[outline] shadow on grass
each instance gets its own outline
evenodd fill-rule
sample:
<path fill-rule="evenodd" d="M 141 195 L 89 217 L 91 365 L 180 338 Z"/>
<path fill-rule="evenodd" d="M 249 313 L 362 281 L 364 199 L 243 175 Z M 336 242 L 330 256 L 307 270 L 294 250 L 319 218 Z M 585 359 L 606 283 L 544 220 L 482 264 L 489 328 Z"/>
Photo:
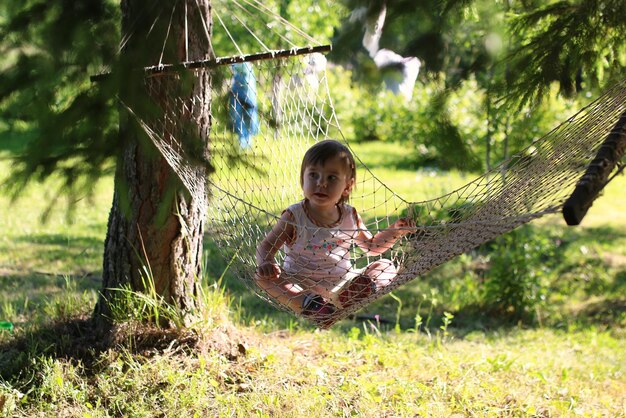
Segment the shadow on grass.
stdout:
<path fill-rule="evenodd" d="M 38 370 L 34 370 L 33 365 L 43 356 L 47 357 L 67 359 L 75 363 L 84 365 L 87 370 L 93 370 L 101 353 L 113 346 L 113 340 L 110 332 L 102 331 L 97 331 L 89 317 L 85 316 L 44 324 L 33 330 L 18 331 L 14 337 L 3 338 L 0 344 L 0 378 L 10 382 L 19 380 L 26 382 L 30 379 L 36 379 Z"/>
<path fill-rule="evenodd" d="M 573 325 L 575 329 L 595 328 L 608 331 L 617 335 L 626 334 L 626 298 L 615 292 L 599 297 L 590 298 L 587 302 L 576 304 L 576 309 L 566 305 L 553 305 L 536 312 L 526 312 L 519 315 L 493 307 L 475 303 L 467 303 L 458 307 L 453 307 L 445 300 L 424 299 L 417 286 L 409 284 L 393 291 L 395 298 L 387 296 L 364 308 L 359 314 L 364 319 L 376 325 L 380 317 L 380 329 L 385 330 L 393 329 L 397 324 L 402 332 L 419 330 L 432 336 L 444 330 L 458 339 L 475 332 L 506 332 L 518 328 L 529 329 L 537 328 L 560 329 Z M 446 314 L 453 315 L 449 325 L 445 325 Z M 337 325 L 341 328 L 349 328 L 344 320 Z M 399 305 L 396 299 L 403 304 L 398 314 Z M 623 277 L 626 272 L 622 272 L 618 276 Z"/>
<path fill-rule="evenodd" d="M 0 287 L 3 291 L 2 303 L 8 303 L 16 309 L 27 310 L 34 310 L 47 301 L 64 293 L 76 295 L 99 290 L 101 283 L 101 265 L 93 263 L 100 258 L 102 241 L 96 238 L 67 236 L 55 234 L 37 234 L 39 235 L 18 237 L 10 248 L 6 247 L 6 251 L 12 251 L 7 257 L 7 264 L 0 268 Z M 18 260 L 13 264 L 12 259 Z"/>
<path fill-rule="evenodd" d="M 377 169 L 400 170 L 408 170 L 412 171 L 420 168 L 424 168 L 424 164 L 418 163 L 416 158 L 413 154 L 409 153 L 401 156 L 390 156 L 386 158 L 379 157 L 377 161 L 367 162 L 367 169 L 371 170 L 372 172 L 376 172 Z"/>
<path fill-rule="evenodd" d="M 611 328 L 615 326 L 620 326 L 626 329 L 626 297 L 612 297 L 586 303 L 574 310 L 572 314 L 577 323 L 581 324 L 582 326 L 599 325 L 607 328 Z"/>
<path fill-rule="evenodd" d="M 0 249 L 4 254 L 2 258 L 5 270 L 11 273 L 11 269 L 15 269 L 21 274 L 26 271 L 53 276 L 58 275 L 77 276 L 94 275 L 101 270 L 101 260 L 103 245 L 103 239 L 97 236 L 89 237 L 59 234 L 34 234 L 14 237 L 9 241 L 0 244 Z"/>
<path fill-rule="evenodd" d="M 179 352 L 185 354 L 207 350 L 216 350 L 230 360 L 234 360 L 242 353 L 238 346 L 240 338 L 233 331 L 220 328 L 213 331 L 207 336 L 202 336 L 191 330 L 183 330 L 159 328 L 149 323 L 134 322 L 115 324 L 95 322 L 88 314 L 46 323 L 32 329 L 24 329 L 9 337 L 0 336 L 0 379 L 11 383 L 17 387 L 30 387 L 39 385 L 42 373 L 41 367 L 45 359 L 65 360 L 81 368 L 86 376 L 95 376 L 117 358 L 121 350 L 147 358 L 165 352 Z"/>
<path fill-rule="evenodd" d="M 580 228 L 568 228 L 564 229 L 562 244 L 566 246 L 591 242 L 601 245 L 607 245 L 611 244 L 617 240 L 621 240 L 626 239 L 626 227 L 598 226 L 600 227 Z"/>
<path fill-rule="evenodd" d="M 41 245 L 55 246 L 66 250 L 92 248 L 97 247 L 100 251 L 103 247 L 103 238 L 99 236 L 88 237 L 62 234 L 29 234 L 13 238 L 13 240 L 19 243 L 23 243 L 36 246 Z M 63 253 L 60 253 L 56 256 L 61 257 Z"/>
<path fill-rule="evenodd" d="M 76 276 L 66 277 L 61 275 L 36 273 L 22 273 L 10 272 L 6 274 L 0 274 L 0 289 L 6 292 L 3 298 L 4 303 L 9 302 L 20 305 L 27 300 L 29 305 L 37 306 L 54 296 L 67 292 L 71 292 L 82 293 L 99 290 L 101 286 L 101 273 L 97 272 Z"/>

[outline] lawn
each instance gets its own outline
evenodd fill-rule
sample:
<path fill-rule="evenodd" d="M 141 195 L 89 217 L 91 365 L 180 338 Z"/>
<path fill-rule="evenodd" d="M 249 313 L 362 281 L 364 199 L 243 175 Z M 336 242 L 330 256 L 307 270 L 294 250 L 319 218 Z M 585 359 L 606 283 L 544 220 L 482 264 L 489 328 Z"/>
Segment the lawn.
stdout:
<path fill-rule="evenodd" d="M 622 175 L 611 184 L 578 228 L 567 228 L 557 215 L 535 221 L 519 245 L 526 251 L 544 251 L 554 257 L 531 272 L 542 275 L 545 301 L 537 303 L 533 321 L 510 322 L 480 310 L 477 303 L 483 283 L 484 265 L 495 262 L 486 249 L 460 257 L 373 304 L 363 312 L 378 320 L 346 319 L 329 331 L 321 331 L 267 305 L 226 273 L 222 282 L 217 281 L 227 263 L 215 259 L 214 248 L 207 246 L 206 299 L 210 307 L 194 329 L 169 331 L 154 329 L 132 320 L 120 325 L 106 342 L 88 334 L 85 320 L 92 310 L 100 282 L 103 241 L 112 192 L 111 178 L 99 182 L 92 197 L 80 200 L 70 221 L 63 206 L 53 208 L 43 224 L 52 184 L 32 184 L 16 202 L 0 195 L 0 321 L 10 321 L 15 327 L 13 333 L 0 331 L 0 411 L 2 416 L 243 416 L 277 417 L 327 416 L 448 416 L 626 416 L 626 331 L 626 216 L 624 212 L 626 179 Z M 468 182 L 472 175 L 393 167 L 392 162 L 403 159 L 404 149 L 393 144 L 367 143 L 354 146 L 357 153 L 385 184 L 402 196 L 436 197 Z M 8 163 L 0 162 L 4 174 Z"/>

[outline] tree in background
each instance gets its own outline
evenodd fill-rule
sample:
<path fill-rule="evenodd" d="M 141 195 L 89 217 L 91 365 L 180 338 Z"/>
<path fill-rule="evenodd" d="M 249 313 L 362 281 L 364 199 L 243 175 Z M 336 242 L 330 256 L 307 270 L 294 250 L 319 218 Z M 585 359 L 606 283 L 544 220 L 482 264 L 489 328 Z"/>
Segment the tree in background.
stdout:
<path fill-rule="evenodd" d="M 98 0 L 78 2 L 60 0 L 46 1 L 29 0 L 17 2 L 3 2 L 0 8 L 0 121 L 0 129 L 18 139 L 18 144 L 0 144 L 4 148 L 14 149 L 12 175 L 6 183 L 14 194 L 19 193 L 30 179 L 42 181 L 56 172 L 63 181 L 63 187 L 58 190 L 57 198 L 67 194 L 70 203 L 88 193 L 96 179 L 111 170 L 113 161 L 120 148 L 117 130 L 118 119 L 114 97 L 111 92 L 115 87 L 113 81 L 99 89 L 89 82 L 89 75 L 101 70 L 103 65 L 114 62 L 118 51 L 120 10 L 113 2 Z"/>

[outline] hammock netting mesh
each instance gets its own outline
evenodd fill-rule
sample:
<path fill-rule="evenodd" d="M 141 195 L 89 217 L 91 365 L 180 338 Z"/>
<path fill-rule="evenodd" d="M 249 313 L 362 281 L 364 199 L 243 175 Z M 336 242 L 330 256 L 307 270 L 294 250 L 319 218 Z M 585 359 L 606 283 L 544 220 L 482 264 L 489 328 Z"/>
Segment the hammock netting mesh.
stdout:
<path fill-rule="evenodd" d="M 181 71 L 153 73 L 145 78 L 146 90 L 163 111 L 157 117 L 138 115 L 128 108 L 192 195 L 209 191 L 208 236 L 229 262 L 231 271 L 261 297 L 279 308 L 292 310 L 284 300 L 273 296 L 273 291 L 258 286 L 255 276 L 257 247 L 289 206 L 303 199 L 300 177 L 300 165 L 304 154 L 312 144 L 331 137 L 350 146 L 344 138 L 332 104 L 326 76 L 326 59 L 310 47 L 275 55 L 273 59 L 239 56 L 229 60 L 214 60 L 198 68 L 184 70 L 185 77 L 209 77 L 211 94 L 210 107 L 209 158 L 213 170 L 205 185 L 194 173 L 194 149 L 185 144 L 185 125 L 189 119 L 189 91 L 181 92 Z M 354 244 L 350 250 L 351 262 L 355 269 L 370 265 L 379 259 L 392 260 L 397 273 L 391 283 L 357 295 L 347 303 L 332 303 L 333 309 L 306 316 L 322 327 L 327 327 L 360 309 L 365 305 L 453 258 L 543 215 L 559 212 L 613 128 L 624 129 L 617 123 L 626 111 L 626 83 L 622 82 L 607 91 L 595 101 L 517 155 L 458 189 L 435 199 L 421 200 L 419 196 L 403 197 L 391 190 L 355 156 L 357 163 L 357 181 L 348 203 L 355 208 L 372 234 L 386 229 L 400 217 L 412 218 L 417 226 L 415 230 L 399 239 L 389 252 L 370 257 Z M 307 278 L 282 275 L 275 280 L 276 289 L 290 288 L 293 295 L 323 294 L 326 302 L 333 302 L 332 294 L 362 288 L 362 284 L 334 277 L 320 292 L 319 285 Z M 276 264 L 282 265 L 286 253 L 281 248 L 276 254 Z"/>

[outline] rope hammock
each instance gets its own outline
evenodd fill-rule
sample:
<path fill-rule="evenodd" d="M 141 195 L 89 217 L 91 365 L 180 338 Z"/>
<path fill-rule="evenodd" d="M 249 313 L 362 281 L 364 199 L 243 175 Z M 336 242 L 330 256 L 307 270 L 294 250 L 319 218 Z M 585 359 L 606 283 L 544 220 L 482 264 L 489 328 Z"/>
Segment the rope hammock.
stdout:
<path fill-rule="evenodd" d="M 275 281 L 275 288 L 260 287 L 255 277 L 257 249 L 287 208 L 303 199 L 299 170 L 303 155 L 315 143 L 332 138 L 350 147 L 343 135 L 333 107 L 326 77 L 326 61 L 322 53 L 330 48 L 318 45 L 311 46 L 307 39 L 304 48 L 289 43 L 288 48 L 170 66 L 160 65 L 146 70 L 145 84 L 148 94 L 163 110 L 158 117 L 139 115 L 127 107 L 192 195 L 205 192 L 207 184 L 194 182 L 193 150 L 185 143 L 183 124 L 188 120 L 188 90 L 177 87 L 181 73 L 210 74 L 211 92 L 210 161 L 214 171 L 209 177 L 208 237 L 222 253 L 234 274 L 260 296 L 278 308 L 292 311 L 326 328 L 402 285 L 455 257 L 543 215 L 564 211 L 568 224 L 578 224 L 601 189 L 622 169 L 621 160 L 626 144 L 626 82 L 620 82 L 602 96 L 517 155 L 458 189 L 437 198 L 425 200 L 400 196 L 384 184 L 355 155 L 357 176 L 348 202 L 362 218 L 363 223 L 345 233 L 353 237 L 365 226 L 372 234 L 389 229 L 399 217 L 413 219 L 418 227 L 397 240 L 391 249 L 383 254 L 367 254 L 359 246 L 349 242 L 348 253 L 351 265 L 347 274 L 324 279 L 326 271 L 315 271 L 315 265 L 299 266 L 297 257 L 289 262 L 315 274 L 310 277 L 282 273 Z M 394 277 L 386 286 L 373 286 L 361 270 L 369 266 L 387 266 L 393 263 Z M 288 218 L 286 224 L 307 236 L 315 236 L 322 227 Z M 277 265 L 283 266 L 286 255 L 283 247 L 275 255 Z M 289 297 L 276 297 L 276 289 L 288 289 Z M 320 257 L 329 252 L 328 248 L 313 248 Z M 234 3 L 262 6 L 256 1 Z M 214 20 L 224 23 L 224 16 L 217 14 Z M 299 300 L 295 310 L 290 297 Z"/>

